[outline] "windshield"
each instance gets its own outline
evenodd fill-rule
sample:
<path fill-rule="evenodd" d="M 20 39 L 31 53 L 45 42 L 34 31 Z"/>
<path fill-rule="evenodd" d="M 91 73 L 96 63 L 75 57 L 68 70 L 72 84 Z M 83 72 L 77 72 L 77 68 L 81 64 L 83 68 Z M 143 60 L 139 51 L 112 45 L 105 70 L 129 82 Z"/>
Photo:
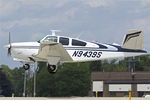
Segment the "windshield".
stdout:
<path fill-rule="evenodd" d="M 43 40 L 46 41 L 57 42 L 57 37 L 55 36 L 48 36 Z"/>

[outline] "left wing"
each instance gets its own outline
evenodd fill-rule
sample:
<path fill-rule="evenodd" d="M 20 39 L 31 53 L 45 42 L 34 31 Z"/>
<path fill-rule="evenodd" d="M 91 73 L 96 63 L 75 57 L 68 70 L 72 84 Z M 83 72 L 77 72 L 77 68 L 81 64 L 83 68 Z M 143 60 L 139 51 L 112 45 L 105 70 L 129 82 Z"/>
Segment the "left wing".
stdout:
<path fill-rule="evenodd" d="M 68 62 L 73 61 L 69 54 L 68 53 L 64 48 L 62 45 L 63 44 L 53 42 L 45 41 L 44 41 L 40 43 L 40 47 L 37 55 L 33 57 L 43 60 L 46 60 L 49 64 L 54 65 L 58 64 L 60 62 Z"/>

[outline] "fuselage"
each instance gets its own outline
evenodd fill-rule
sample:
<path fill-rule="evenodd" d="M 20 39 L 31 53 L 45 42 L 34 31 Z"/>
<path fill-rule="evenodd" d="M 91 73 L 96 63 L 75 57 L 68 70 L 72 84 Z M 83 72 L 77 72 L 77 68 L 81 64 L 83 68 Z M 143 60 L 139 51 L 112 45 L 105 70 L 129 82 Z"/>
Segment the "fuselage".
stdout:
<path fill-rule="evenodd" d="M 106 59 L 113 58 L 128 57 L 141 55 L 146 54 L 146 51 L 142 50 L 135 50 L 122 48 L 122 47 L 118 45 L 108 44 L 97 43 L 89 42 L 78 39 L 71 38 L 60 36 L 55 36 L 47 35 L 46 37 L 41 40 L 42 41 L 46 40 L 48 41 L 52 41 L 57 43 L 61 43 L 70 56 L 72 58 L 73 62 L 81 62 L 90 61 Z M 34 59 L 36 61 L 45 61 L 41 59 L 34 58 L 34 56 L 38 54 L 40 46 L 40 41 L 36 42 L 27 42 L 11 43 L 12 49 L 11 47 L 11 52 L 13 59 L 19 61 L 23 61 L 30 62 L 31 60 L 30 58 Z M 5 46 L 8 47 L 9 47 L 9 45 Z M 63 62 L 67 62 L 69 61 L 65 61 Z M 45 62 L 47 62 L 46 60 Z"/>

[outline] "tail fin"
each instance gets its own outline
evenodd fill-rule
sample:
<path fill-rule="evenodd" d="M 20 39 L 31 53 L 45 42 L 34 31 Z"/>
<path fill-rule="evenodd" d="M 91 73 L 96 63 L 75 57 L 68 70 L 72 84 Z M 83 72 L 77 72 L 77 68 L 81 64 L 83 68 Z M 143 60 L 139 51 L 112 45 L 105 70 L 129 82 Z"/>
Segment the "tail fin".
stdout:
<path fill-rule="evenodd" d="M 142 31 L 138 30 L 129 30 L 131 31 L 127 31 L 129 32 L 127 33 L 123 42 L 123 43 L 122 47 L 125 48 L 129 49 L 142 50 L 144 49 L 144 36 Z"/>

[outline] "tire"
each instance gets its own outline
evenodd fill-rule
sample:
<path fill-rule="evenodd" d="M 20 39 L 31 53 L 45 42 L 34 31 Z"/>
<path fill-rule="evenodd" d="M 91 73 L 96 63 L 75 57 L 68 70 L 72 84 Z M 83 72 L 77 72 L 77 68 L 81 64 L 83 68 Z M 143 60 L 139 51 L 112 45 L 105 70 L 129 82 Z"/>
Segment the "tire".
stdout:
<path fill-rule="evenodd" d="M 48 70 L 48 72 L 51 73 L 56 73 L 57 69 L 57 66 L 56 65 L 52 65 L 48 64 L 48 68 L 47 66 Z"/>
<path fill-rule="evenodd" d="M 30 65 L 29 64 L 25 64 L 24 66 L 23 64 L 23 67 L 25 70 L 29 70 L 30 69 Z"/>

